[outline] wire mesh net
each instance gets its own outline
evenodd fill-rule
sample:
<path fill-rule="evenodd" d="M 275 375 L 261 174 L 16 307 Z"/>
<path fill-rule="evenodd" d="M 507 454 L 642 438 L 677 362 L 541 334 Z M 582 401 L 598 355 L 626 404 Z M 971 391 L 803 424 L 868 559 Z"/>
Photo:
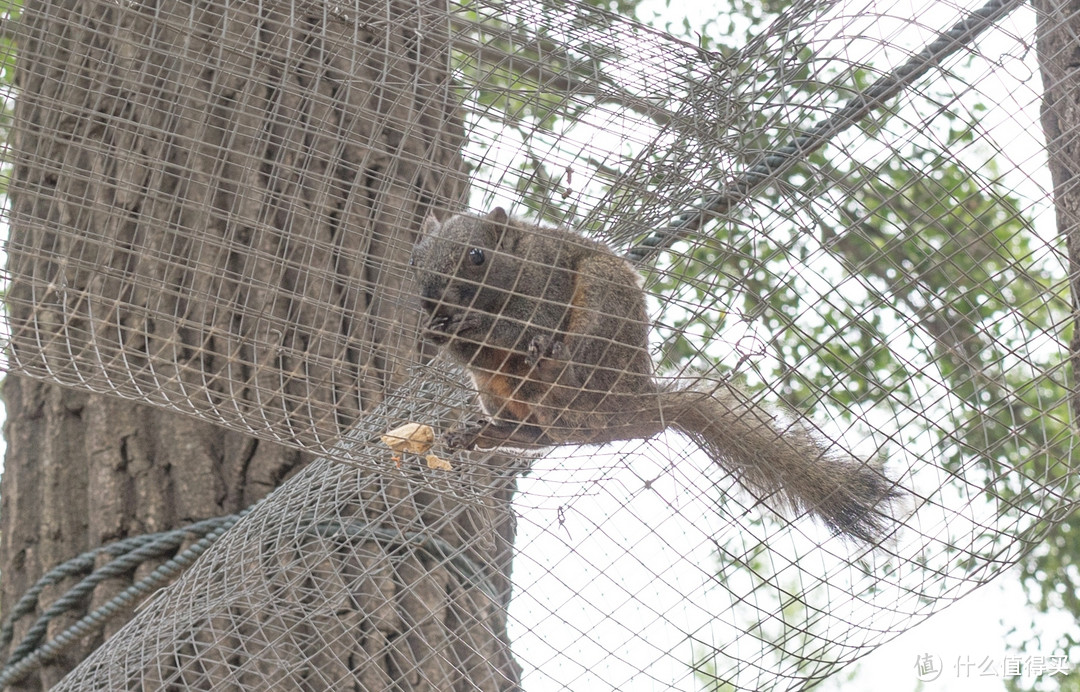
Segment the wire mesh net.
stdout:
<path fill-rule="evenodd" d="M 603 10 L 579 3 L 309 2 L 26 2 L 18 13 L 4 63 L 16 66 L 7 157 L 8 350 L 11 371 L 167 408 L 323 456 L 254 510 L 68 679 L 65 688 L 362 689 L 687 689 L 725 683 L 740 689 L 794 688 L 825 677 L 986 582 L 1018 559 L 1076 503 L 1068 343 L 1070 265 L 1056 228 L 1038 112 L 1042 90 L 1032 49 L 1036 15 L 1015 3 L 992 3 L 968 29 L 941 40 L 939 30 L 971 18 L 974 7 L 935 2 L 905 17 L 870 3 L 799 3 L 733 53 L 712 53 Z M 872 543 L 833 535 L 810 506 L 783 507 L 773 488 L 747 487 L 747 469 L 717 464 L 700 440 L 656 419 L 646 435 L 609 432 L 653 403 L 620 404 L 596 445 L 559 444 L 546 453 L 490 454 L 439 446 L 447 433 L 482 414 L 476 395 L 496 386 L 429 334 L 447 295 L 425 295 L 414 260 L 425 220 L 504 207 L 532 239 L 558 225 L 604 243 L 642 274 L 644 320 L 614 301 L 586 305 L 590 325 L 609 315 L 649 327 L 646 355 L 657 390 L 738 391 L 743 407 L 819 443 L 821 465 L 843 454 L 902 492 Z M 519 267 L 507 285 L 486 274 L 466 285 L 559 310 L 550 336 L 563 341 L 573 303 L 543 296 L 563 279 Z M 377 440 L 406 421 L 434 425 L 442 471 L 411 452 L 393 452 Z M 545 342 L 512 344 L 501 357 L 563 381 L 576 359 Z M 464 244 L 441 273 L 462 277 L 474 247 Z M 501 347 L 491 325 L 470 348 Z M 602 353 L 616 352 L 615 334 L 597 334 Z M 562 244 L 548 270 L 574 255 Z M 540 321 L 514 312 L 522 330 Z M 589 275 L 605 295 L 615 284 Z"/>

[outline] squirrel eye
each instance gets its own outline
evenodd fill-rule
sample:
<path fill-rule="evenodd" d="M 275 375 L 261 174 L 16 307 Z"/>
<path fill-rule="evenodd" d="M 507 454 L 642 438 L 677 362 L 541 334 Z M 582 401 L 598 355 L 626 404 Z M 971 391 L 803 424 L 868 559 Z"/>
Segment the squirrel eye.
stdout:
<path fill-rule="evenodd" d="M 485 256 L 483 250 L 479 248 L 473 248 L 468 251 L 468 256 L 472 264 L 477 265 L 483 264 L 485 260 Z"/>

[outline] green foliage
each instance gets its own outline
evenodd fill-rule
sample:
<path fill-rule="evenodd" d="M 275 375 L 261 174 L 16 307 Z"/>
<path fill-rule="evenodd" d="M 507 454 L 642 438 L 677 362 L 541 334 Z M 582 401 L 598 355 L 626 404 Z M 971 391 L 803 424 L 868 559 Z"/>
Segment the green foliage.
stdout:
<path fill-rule="evenodd" d="M 628 59 L 613 27 L 615 15 L 592 11 L 576 4 L 547 3 L 538 10 L 548 15 L 548 22 L 513 14 L 513 6 L 499 11 L 466 8 L 455 15 L 455 28 L 460 38 L 453 54 L 455 71 L 460 83 L 470 129 L 487 134 L 473 139 L 470 160 L 478 163 L 472 172 L 475 180 L 491 179 L 501 189 L 514 189 L 515 213 L 559 224 L 577 215 L 580 196 L 571 196 L 572 179 L 587 181 L 593 190 L 605 189 L 625 173 L 620 164 L 597 158 L 565 134 L 573 127 L 596 128 L 596 124 L 581 126 L 596 114 L 622 110 L 646 124 L 659 110 L 626 85 L 620 71 Z M 475 206 L 491 205 L 497 191 L 480 184 Z M 500 150 L 513 152 L 512 161 L 500 160 Z M 609 3 L 595 3 L 593 7 L 606 8 Z"/>
<path fill-rule="evenodd" d="M 687 334 L 722 334 L 738 320 L 767 336 L 767 347 L 755 366 L 799 409 L 828 404 L 841 411 L 866 410 L 881 403 L 917 408 L 923 392 L 939 390 L 944 423 L 936 430 L 945 468 L 959 473 L 977 449 L 988 498 L 1009 503 L 1041 501 L 1003 478 L 1022 459 L 1024 474 L 1048 484 L 1064 482 L 1072 441 L 1055 326 L 1069 310 L 1065 289 L 1023 213 L 1021 202 L 950 154 L 973 140 L 971 127 L 954 126 L 941 149 L 917 143 L 863 165 L 847 159 L 841 169 L 836 151 L 826 147 L 790 173 L 787 186 L 769 204 L 782 213 L 731 221 L 718 227 L 713 240 L 677 257 L 656 290 L 679 295 L 664 345 L 670 367 L 698 354 Z M 733 365 L 731 354 L 712 353 L 715 362 Z"/>
<path fill-rule="evenodd" d="M 1077 485 L 1070 472 L 1077 467 L 1067 399 L 1069 379 L 1061 329 L 1071 311 L 1060 262 L 1026 217 L 1026 202 L 1004 185 L 992 159 L 977 151 L 968 156 L 980 140 L 977 122 L 963 122 L 949 110 L 917 118 L 898 105 L 860 123 L 858 130 L 810 156 L 711 229 L 709 238 L 681 245 L 652 288 L 660 295 L 672 296 L 661 315 L 665 368 L 673 369 L 704 357 L 752 385 L 767 383 L 796 410 L 828 411 L 849 421 L 873 411 L 920 412 L 906 428 L 929 433 L 915 452 L 943 466 L 955 480 L 954 495 L 995 508 L 1000 526 L 985 529 L 988 559 L 1004 548 L 1016 556 L 1049 529 L 1054 519 L 1032 521 L 1061 507 L 1059 496 Z M 1051 530 L 1050 540 L 1021 561 L 1024 576 L 1041 609 L 1067 608 L 1080 620 L 1080 574 L 1072 557 L 1080 552 L 1077 526 L 1068 521 Z M 824 102 L 838 104 L 873 80 L 866 69 L 851 69 L 827 80 L 800 70 L 792 80 L 806 91 L 787 95 L 787 102 L 806 102 L 815 91 L 830 94 Z M 753 162 L 753 152 L 773 149 L 786 142 L 784 120 L 760 109 L 748 115 L 742 166 Z M 1041 651 L 1080 650 L 1075 632 Z M 784 86 L 764 84 L 762 101 L 780 100 Z M 994 535 L 1003 526 L 1020 541 L 1006 547 Z M 699 346 L 726 334 L 730 337 L 703 355 Z M 976 554 L 956 557 L 958 567 L 979 563 Z M 967 113 L 974 120 L 986 109 L 976 103 Z M 922 133 L 904 122 L 922 122 Z M 1061 574 L 1066 586 L 1046 576 Z"/>

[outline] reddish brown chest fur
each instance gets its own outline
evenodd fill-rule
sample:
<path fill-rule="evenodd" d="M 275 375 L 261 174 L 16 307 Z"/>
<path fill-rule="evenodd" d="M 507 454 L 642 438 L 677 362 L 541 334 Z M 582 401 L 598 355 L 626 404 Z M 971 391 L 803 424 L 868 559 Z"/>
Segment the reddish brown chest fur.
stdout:
<path fill-rule="evenodd" d="M 521 421 L 530 421 L 533 410 L 532 402 L 527 399 L 529 386 L 523 386 L 525 380 L 520 374 L 529 371 L 524 356 L 509 351 L 486 347 L 480 349 L 475 356 L 469 370 L 485 410 L 489 415 Z"/>

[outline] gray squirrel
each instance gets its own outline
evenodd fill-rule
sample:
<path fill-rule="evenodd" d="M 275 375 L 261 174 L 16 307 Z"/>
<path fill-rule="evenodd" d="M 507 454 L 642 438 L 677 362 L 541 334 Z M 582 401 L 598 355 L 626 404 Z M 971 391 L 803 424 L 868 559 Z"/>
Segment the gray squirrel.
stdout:
<path fill-rule="evenodd" d="M 756 498 L 769 505 L 817 516 L 835 533 L 873 543 L 882 539 L 894 522 L 890 507 L 903 494 L 876 461 L 866 462 L 834 449 L 799 421 L 784 423 L 733 385 L 703 380 L 680 389 L 655 380 L 648 348 L 649 323 L 641 277 L 631 265 L 605 245 L 569 229 L 544 227 L 509 217 L 501 207 L 483 216 L 459 214 L 441 223 L 431 216 L 425 222 L 411 259 L 427 321 L 421 334 L 468 371 L 487 418 L 451 430 L 441 440 L 448 449 L 534 448 L 649 438 L 670 427 L 688 436 Z"/>

